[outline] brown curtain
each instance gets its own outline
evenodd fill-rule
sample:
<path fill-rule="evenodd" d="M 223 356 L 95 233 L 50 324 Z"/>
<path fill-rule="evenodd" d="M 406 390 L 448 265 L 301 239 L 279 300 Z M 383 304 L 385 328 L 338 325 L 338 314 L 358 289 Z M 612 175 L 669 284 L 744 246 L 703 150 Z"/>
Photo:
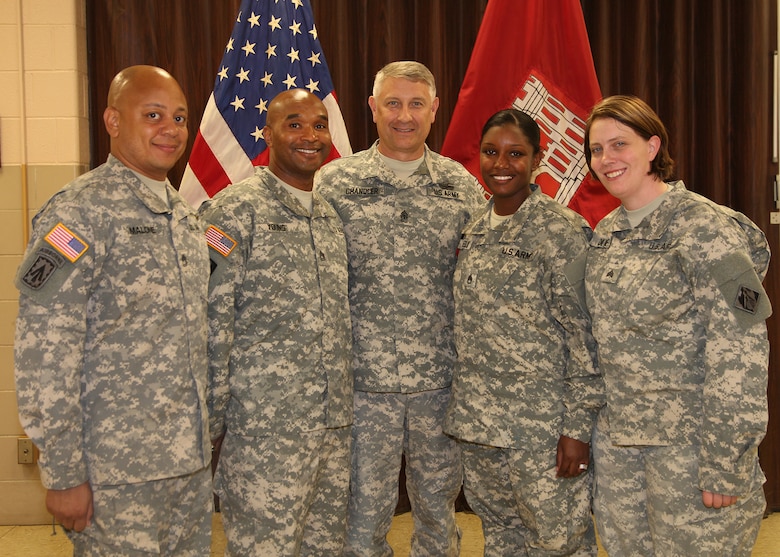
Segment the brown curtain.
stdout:
<path fill-rule="evenodd" d="M 778 166 L 771 162 L 771 105 L 772 53 L 776 48 L 776 0 L 581 0 L 603 95 L 626 93 L 643 97 L 655 108 L 670 130 L 672 153 L 677 163 L 677 177 L 684 179 L 689 188 L 746 213 L 766 231 L 776 257 L 780 257 L 777 225 L 769 226 L 769 213 L 774 207 L 771 184 Z M 377 137 L 366 102 L 375 71 L 391 60 L 416 59 L 428 65 L 436 76 L 441 104 L 428 144 L 436 151 L 441 147 L 487 0 L 309 0 L 354 150 L 365 149 Z M 239 0 L 87 0 L 88 38 L 93 167 L 106 160 L 108 141 L 101 118 L 110 79 L 121 67 L 145 62 L 166 68 L 180 80 L 190 104 L 190 146 L 194 139 L 222 54 L 236 17 Z M 780 510 L 780 417 L 780 374 L 777 356 L 770 363 L 770 394 L 772 419 L 766 441 L 761 448 L 762 465 L 769 479 L 766 489 L 771 508 Z M 774 262 L 764 285 L 780 309 L 780 265 Z M 772 346 L 780 348 L 777 318 L 773 316 L 768 323 Z M 171 181 L 178 184 L 189 152 L 171 173 Z"/>

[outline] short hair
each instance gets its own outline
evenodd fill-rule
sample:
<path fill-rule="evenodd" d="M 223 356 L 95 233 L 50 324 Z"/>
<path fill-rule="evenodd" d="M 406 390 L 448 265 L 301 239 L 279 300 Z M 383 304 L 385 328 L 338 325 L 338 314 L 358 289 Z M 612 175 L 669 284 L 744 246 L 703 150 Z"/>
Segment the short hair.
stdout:
<path fill-rule="evenodd" d="M 375 98 L 378 94 L 384 81 L 387 77 L 394 78 L 400 78 L 415 82 L 423 82 L 428 85 L 431 95 L 431 99 L 436 98 L 436 91 L 435 78 L 429 69 L 424 65 L 415 61 L 396 61 L 385 65 L 375 76 L 372 93 Z"/>
<path fill-rule="evenodd" d="M 502 126 L 506 124 L 513 124 L 521 130 L 532 146 L 535 154 L 541 152 L 541 136 L 540 129 L 536 121 L 529 115 L 519 110 L 511 108 L 502 110 L 492 115 L 483 126 L 481 134 L 481 141 L 491 128 Z"/>
<path fill-rule="evenodd" d="M 603 99 L 596 104 L 591 111 L 586 123 L 584 145 L 584 152 L 587 164 L 591 171 L 590 130 L 594 121 L 600 119 L 613 119 L 627 126 L 647 141 L 653 136 L 659 137 L 660 145 L 655 158 L 651 163 L 649 174 L 653 174 L 663 181 L 667 180 L 672 176 L 674 168 L 674 162 L 669 153 L 669 141 L 667 131 L 663 123 L 653 109 L 646 103 L 638 97 L 626 95 L 615 95 Z"/>

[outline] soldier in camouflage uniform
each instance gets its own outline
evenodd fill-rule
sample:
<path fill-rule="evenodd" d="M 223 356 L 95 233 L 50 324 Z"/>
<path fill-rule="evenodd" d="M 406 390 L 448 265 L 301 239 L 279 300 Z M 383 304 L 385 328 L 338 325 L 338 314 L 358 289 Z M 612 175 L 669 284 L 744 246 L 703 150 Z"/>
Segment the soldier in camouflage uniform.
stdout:
<path fill-rule="evenodd" d="M 454 278 L 456 347 L 458 354 L 445 430 L 461 442 L 465 476 L 464 487 L 469 504 L 482 520 L 486 556 L 559 555 L 596 556 L 597 549 L 591 516 L 590 440 L 595 418 L 603 402 L 603 382 L 594 364 L 595 348 L 584 303 L 584 264 L 590 229 L 583 218 L 542 193 L 530 180 L 542 159 L 539 127 L 532 118 L 516 109 L 500 110 L 487 121 L 482 132 L 480 163 L 483 179 L 493 195 L 490 204 L 464 231 Z"/>
<path fill-rule="evenodd" d="M 16 380 L 21 424 L 40 450 L 41 480 L 47 491 L 47 507 L 71 538 L 77 556 L 124 556 L 128 555 L 207 556 L 210 551 L 211 511 L 210 447 L 206 413 L 207 345 L 206 303 L 209 263 L 203 230 L 192 210 L 167 181 L 166 175 L 184 151 L 187 140 L 187 104 L 179 85 L 166 71 L 148 66 L 134 66 L 121 71 L 111 83 L 104 119 L 112 143 L 108 162 L 72 182 L 48 201 L 34 219 L 32 237 L 15 282 L 21 293 L 15 345 Z"/>
<path fill-rule="evenodd" d="M 415 525 L 411 555 L 444 557 L 459 554 L 459 536 L 454 519 L 454 506 L 462 481 L 460 458 L 455 441 L 442 433 L 442 422 L 449 396 L 455 352 L 452 332 L 454 307 L 451 286 L 460 231 L 484 201 L 476 179 L 459 164 L 429 150 L 425 142 L 438 107 L 434 79 L 428 68 L 416 62 L 395 62 L 378 72 L 369 102 L 380 139 L 368 150 L 328 163 L 319 174 L 316 187 L 334 206 L 344 222 L 348 246 L 356 389 L 352 466 L 346 555 L 365 557 L 392 555 L 386 538 L 397 502 L 402 454 L 406 459 L 407 486 Z"/>
<path fill-rule="evenodd" d="M 766 432 L 768 343 L 765 321 L 772 309 L 761 283 L 769 263 L 769 249 L 763 233 L 743 215 L 688 191 L 682 182 L 665 183 L 673 171 L 665 127 L 650 107 L 635 97 L 616 96 L 605 99 L 595 106 L 586 126 L 585 152 L 590 167 L 607 189 L 623 203 L 598 224 L 591 242 L 586 270 L 586 292 L 606 388 L 606 405 L 599 417 L 593 443 L 595 467 L 594 510 L 601 539 L 609 555 L 748 556 L 757 535 L 765 504 L 757 449 Z"/>
<path fill-rule="evenodd" d="M 303 89 L 281 92 L 269 105 L 263 136 L 270 151 L 269 168 L 258 168 L 253 177 L 227 188 L 201 207 L 201 215 L 210 225 L 207 231 L 213 269 L 209 294 L 210 360 L 209 407 L 214 438 L 224 435 L 214 485 L 219 496 L 230 556 L 339 555 L 344 542 L 348 491 L 352 413 L 351 333 L 349 312 L 346 245 L 341 222 L 333 208 L 312 190 L 314 174 L 331 150 L 327 110 L 319 99 Z"/>

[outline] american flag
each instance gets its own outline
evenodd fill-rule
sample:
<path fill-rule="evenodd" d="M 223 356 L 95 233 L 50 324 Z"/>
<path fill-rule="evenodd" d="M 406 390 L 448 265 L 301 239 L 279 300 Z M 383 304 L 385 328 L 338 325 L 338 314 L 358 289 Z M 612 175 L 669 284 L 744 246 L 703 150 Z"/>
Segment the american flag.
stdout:
<path fill-rule="evenodd" d="M 88 245 L 74 234 L 66 227 L 62 223 L 58 223 L 45 237 L 46 241 L 73 263 L 87 250 Z"/>
<path fill-rule="evenodd" d="M 309 0 L 242 0 L 234 28 L 225 50 L 181 183 L 180 194 L 195 207 L 225 187 L 252 175 L 254 166 L 268 164 L 268 156 L 261 132 L 265 124 L 268 104 L 279 92 L 295 88 L 305 88 L 323 100 L 328 112 L 333 148 L 328 160 L 352 153 L 345 124 L 338 105 L 328 67 L 318 37 Z"/>
<path fill-rule="evenodd" d="M 208 245 L 226 257 L 232 252 L 236 245 L 236 241 L 219 229 L 210 225 L 206 232 L 206 237 Z"/>

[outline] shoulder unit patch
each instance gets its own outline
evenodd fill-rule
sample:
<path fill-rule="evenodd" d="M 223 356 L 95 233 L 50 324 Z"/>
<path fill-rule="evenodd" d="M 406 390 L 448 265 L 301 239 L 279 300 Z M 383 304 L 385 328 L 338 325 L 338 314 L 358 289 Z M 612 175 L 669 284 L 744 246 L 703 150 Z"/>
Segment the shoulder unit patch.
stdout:
<path fill-rule="evenodd" d="M 751 314 L 755 314 L 759 303 L 760 293 L 744 285 L 740 285 L 734 305 L 736 308 Z"/>

